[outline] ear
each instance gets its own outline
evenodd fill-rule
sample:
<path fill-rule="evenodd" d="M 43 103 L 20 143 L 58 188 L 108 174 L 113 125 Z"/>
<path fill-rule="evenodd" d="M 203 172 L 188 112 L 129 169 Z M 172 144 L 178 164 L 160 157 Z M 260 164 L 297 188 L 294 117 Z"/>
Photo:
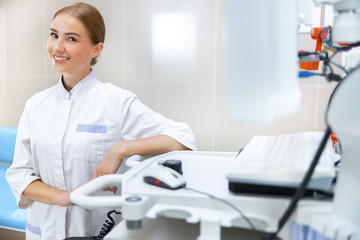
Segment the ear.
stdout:
<path fill-rule="evenodd" d="M 93 58 L 94 58 L 100 55 L 101 52 L 103 48 L 103 43 L 101 42 L 97 44 L 94 46 L 92 57 Z"/>

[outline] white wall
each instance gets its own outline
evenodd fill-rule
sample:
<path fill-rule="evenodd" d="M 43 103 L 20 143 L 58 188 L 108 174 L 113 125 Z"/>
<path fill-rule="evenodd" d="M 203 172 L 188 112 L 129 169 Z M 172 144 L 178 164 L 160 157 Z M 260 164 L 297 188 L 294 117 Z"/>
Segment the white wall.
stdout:
<path fill-rule="evenodd" d="M 7 44 L 6 43 L 6 38 L 2 37 L 0 37 L 0 112 L 1 110 L 0 117 L 0 123 L 6 123 L 7 121 L 8 104 L 7 103 L 7 93 L 6 88 L 7 90 L 6 71 L 7 67 L 6 62 L 6 58 L 7 54 L 6 49 Z M 6 15 L 5 10 L 1 1 L 0 2 L 0 36 L 5 36 L 6 22 Z"/>
<path fill-rule="evenodd" d="M 301 85 L 303 95 L 302 106 L 299 112 L 285 118 L 279 119 L 271 126 L 247 126 L 229 123 L 226 111 L 226 81 L 224 77 L 224 50 L 221 39 L 221 0 L 88 0 L 87 2 L 96 6 L 104 16 L 107 27 L 105 47 L 98 63 L 94 68 L 97 75 L 103 82 L 110 82 L 135 92 L 145 104 L 164 115 L 177 121 L 187 122 L 192 127 L 197 139 L 199 150 L 236 151 L 247 143 L 252 136 L 259 134 L 282 134 L 310 130 L 325 130 L 324 114 L 329 96 L 334 86 L 317 77 L 304 80 Z M 35 93 L 57 83 L 59 75 L 52 70 L 46 51 L 46 43 L 52 15 L 58 9 L 73 2 L 69 0 L 0 0 L 0 125 L 16 126 L 18 122 L 26 100 Z M 189 46 L 188 50 L 181 50 L 186 53 L 178 58 L 154 57 L 152 41 L 151 23 L 154 15 L 160 16 L 165 13 L 185 13 L 191 23 L 191 39 L 183 39 Z M 315 42 L 306 34 L 299 34 L 300 49 L 314 50 Z"/>

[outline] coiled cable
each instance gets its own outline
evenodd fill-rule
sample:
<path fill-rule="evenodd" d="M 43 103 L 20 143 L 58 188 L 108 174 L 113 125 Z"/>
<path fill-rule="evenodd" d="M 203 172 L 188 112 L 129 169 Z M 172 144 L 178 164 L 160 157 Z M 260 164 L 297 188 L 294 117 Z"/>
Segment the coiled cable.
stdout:
<path fill-rule="evenodd" d="M 97 237 L 98 240 L 103 240 L 104 237 L 111 231 L 115 224 L 115 222 L 113 218 L 111 216 L 112 213 L 119 214 L 121 214 L 122 213 L 115 210 L 112 210 L 107 213 L 107 215 L 108 219 L 106 219 Z"/>

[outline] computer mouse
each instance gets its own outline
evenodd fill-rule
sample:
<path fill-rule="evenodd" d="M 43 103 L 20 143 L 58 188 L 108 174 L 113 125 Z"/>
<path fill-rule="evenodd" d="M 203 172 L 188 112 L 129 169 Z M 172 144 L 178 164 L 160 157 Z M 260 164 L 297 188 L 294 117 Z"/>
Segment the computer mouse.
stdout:
<path fill-rule="evenodd" d="M 157 166 L 155 167 L 151 167 L 146 169 L 143 173 L 143 179 L 146 183 L 160 187 L 173 190 L 185 187 L 186 185 L 186 180 L 181 174 L 174 170 L 168 167 L 162 166 Z"/>

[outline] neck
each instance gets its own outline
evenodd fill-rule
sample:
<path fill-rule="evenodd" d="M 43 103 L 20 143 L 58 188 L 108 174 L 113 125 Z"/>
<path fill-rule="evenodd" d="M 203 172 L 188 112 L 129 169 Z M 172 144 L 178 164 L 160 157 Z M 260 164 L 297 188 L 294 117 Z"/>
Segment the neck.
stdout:
<path fill-rule="evenodd" d="M 80 74 L 78 74 L 64 73 L 62 76 L 62 82 L 64 86 L 65 90 L 66 89 L 69 93 L 73 87 L 77 84 L 85 77 L 91 72 L 91 67 L 89 70 L 85 71 Z"/>

